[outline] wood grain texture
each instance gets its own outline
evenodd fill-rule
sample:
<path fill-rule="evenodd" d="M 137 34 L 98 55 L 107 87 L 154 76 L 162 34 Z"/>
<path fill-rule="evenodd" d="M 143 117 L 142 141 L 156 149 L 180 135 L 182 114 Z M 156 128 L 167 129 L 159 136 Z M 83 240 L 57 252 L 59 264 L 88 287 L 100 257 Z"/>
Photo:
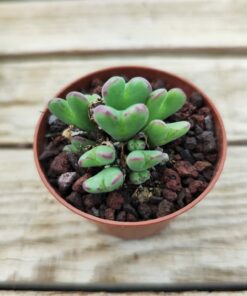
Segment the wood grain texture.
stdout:
<path fill-rule="evenodd" d="M 191 292 L 175 293 L 155 292 L 151 292 L 119 293 L 97 292 L 98 293 L 76 292 L 49 292 L 19 291 L 14 291 L 16 292 L 8 291 L 0 291 L 0 295 L 13 296 L 17 296 L 21 295 L 26 296 L 61 296 L 66 295 L 71 296 L 69 295 L 78 296 L 246 296 L 247 292 L 246 291 L 238 292 Z"/>
<path fill-rule="evenodd" d="M 158 0 L 146 1 L 138 0 L 134 1 L 130 0 L 85 0 L 83 1 L 51 1 L 48 6 L 46 1 L 25 2 L 21 1 L 6 2 L 0 3 L 0 27 L 5 29 L 1 31 L 0 40 L 0 55 L 37 53 L 67 51 L 95 52 L 99 51 L 137 49 L 144 50 L 148 48 L 154 49 L 189 48 L 206 48 L 242 47 L 246 48 L 247 44 L 246 31 L 246 18 L 247 8 L 245 0 L 234 1 L 226 0 L 217 1 L 213 0 Z"/>
<path fill-rule="evenodd" d="M 246 213 L 247 209 L 247 185 L 246 181 L 247 169 L 247 147 L 233 147 L 229 149 L 228 158 L 223 175 L 215 188 L 206 199 L 193 209 L 172 222 L 160 235 L 140 241 L 125 241 L 100 233 L 94 225 L 70 212 L 54 200 L 42 185 L 34 167 L 32 154 L 31 150 L 0 150 L 0 250 L 0 281 L 22 281 L 50 283 L 60 282 L 85 283 L 176 283 L 209 282 L 244 282 L 247 277 L 247 229 L 244 225 L 247 221 Z"/>
<path fill-rule="evenodd" d="M 229 141 L 241 141 L 247 139 L 247 102 L 246 98 L 247 94 L 247 85 L 246 81 L 247 73 L 247 58 L 203 58 L 181 56 L 177 57 L 171 57 L 146 55 L 144 56 L 134 56 L 122 57 L 116 56 L 103 58 L 98 56 L 87 58 L 78 58 L 80 57 L 59 59 L 53 58 L 46 60 L 2 61 L 0 64 L 0 99 L 1 103 L 0 114 L 0 144 L 9 143 L 9 144 L 32 143 L 34 128 L 36 122 L 47 101 L 63 86 L 73 80 L 94 70 L 115 65 L 145 65 L 174 72 L 189 79 L 206 92 L 212 99 L 219 109 L 223 117 L 226 127 Z"/>

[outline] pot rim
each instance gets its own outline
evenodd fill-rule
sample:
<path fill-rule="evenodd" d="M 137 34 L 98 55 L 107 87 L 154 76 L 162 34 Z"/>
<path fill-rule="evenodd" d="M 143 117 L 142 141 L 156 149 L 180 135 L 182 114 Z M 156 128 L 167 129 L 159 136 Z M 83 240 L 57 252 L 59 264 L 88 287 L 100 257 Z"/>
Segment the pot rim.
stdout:
<path fill-rule="evenodd" d="M 139 66 L 133 66 L 121 66 L 109 67 L 94 71 L 75 80 L 69 83 L 58 92 L 55 97 L 64 91 L 72 85 L 82 80 L 92 76 L 96 76 L 103 72 L 108 72 L 117 70 L 120 71 L 124 69 L 140 70 L 145 72 L 147 70 L 165 74 L 170 76 L 177 80 L 179 80 L 193 88 L 195 91 L 200 93 L 207 102 L 218 122 L 218 126 L 221 136 L 221 144 L 221 148 L 219 152 L 219 157 L 215 173 L 207 187 L 199 196 L 190 203 L 184 207 L 168 215 L 154 219 L 144 221 L 132 222 L 126 222 L 114 221 L 96 217 L 80 210 L 70 204 L 56 192 L 56 191 L 49 183 L 39 161 L 38 150 L 38 136 L 41 123 L 49 110 L 48 111 L 47 105 L 42 113 L 36 125 L 34 136 L 34 142 L 33 149 L 35 164 L 41 179 L 48 190 L 60 203 L 76 214 L 94 222 L 115 226 L 126 227 L 134 227 L 155 224 L 173 219 L 178 216 L 194 207 L 198 203 L 212 190 L 222 172 L 226 158 L 227 148 L 227 141 L 225 128 L 220 114 L 216 107 L 209 97 L 200 89 L 188 80 L 170 72 L 157 69 L 151 67 Z"/>

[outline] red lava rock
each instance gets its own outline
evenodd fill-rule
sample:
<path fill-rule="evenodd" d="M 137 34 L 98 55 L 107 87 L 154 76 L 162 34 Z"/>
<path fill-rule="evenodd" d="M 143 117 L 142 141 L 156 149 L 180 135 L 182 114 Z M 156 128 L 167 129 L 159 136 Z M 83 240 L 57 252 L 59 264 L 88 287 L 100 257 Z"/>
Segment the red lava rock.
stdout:
<path fill-rule="evenodd" d="M 192 202 L 193 200 L 192 194 L 191 193 L 189 189 L 187 188 L 185 188 L 185 201 L 186 205 Z"/>
<path fill-rule="evenodd" d="M 194 150 L 197 145 L 197 141 L 195 137 L 186 137 L 184 146 L 185 148 L 190 150 Z"/>
<path fill-rule="evenodd" d="M 79 209 L 83 209 L 83 201 L 82 197 L 79 193 L 75 192 L 72 192 L 72 193 L 68 195 L 65 199 L 66 201 L 74 206 Z"/>
<path fill-rule="evenodd" d="M 198 112 L 199 114 L 205 116 L 210 115 L 211 112 L 209 108 L 207 107 L 203 107 L 199 109 Z"/>
<path fill-rule="evenodd" d="M 153 204 L 157 204 L 163 200 L 163 197 L 159 196 L 151 196 L 149 200 L 149 202 Z"/>
<path fill-rule="evenodd" d="M 209 131 L 214 129 L 214 126 L 213 121 L 211 115 L 207 115 L 204 120 L 205 124 L 206 130 L 210 130 Z"/>
<path fill-rule="evenodd" d="M 60 175 L 60 177 L 58 179 L 58 183 L 59 191 L 64 192 L 71 187 L 74 181 L 78 176 L 76 172 L 67 172 Z"/>
<path fill-rule="evenodd" d="M 203 130 L 205 126 L 204 117 L 203 115 L 195 114 L 193 114 L 191 118 L 195 121 L 195 123 L 201 127 Z"/>
<path fill-rule="evenodd" d="M 65 152 L 61 152 L 63 153 L 58 154 L 54 159 L 51 164 L 50 167 L 49 173 L 52 175 L 58 176 L 62 174 L 70 171 L 71 169 L 71 167 L 66 153 Z"/>
<path fill-rule="evenodd" d="M 85 192 L 82 186 L 83 182 L 92 176 L 90 175 L 92 174 L 86 173 L 85 174 L 75 181 L 72 187 L 72 190 L 76 192 L 82 193 Z"/>
<path fill-rule="evenodd" d="M 97 217 L 99 217 L 99 209 L 98 209 L 94 207 L 90 209 L 92 210 L 89 211 L 89 213 Z"/>
<path fill-rule="evenodd" d="M 180 120 L 186 119 L 190 117 L 192 115 L 196 108 L 195 106 L 188 102 L 187 101 L 179 112 L 177 112 L 178 117 L 179 115 Z"/>
<path fill-rule="evenodd" d="M 101 196 L 99 195 L 87 194 L 83 196 L 83 202 L 86 208 L 91 208 L 96 206 L 100 204 L 101 200 Z"/>
<path fill-rule="evenodd" d="M 173 212 L 174 208 L 173 203 L 169 202 L 168 200 L 164 199 L 165 200 L 161 201 L 158 207 L 157 217 L 162 217 L 167 215 Z"/>
<path fill-rule="evenodd" d="M 164 171 L 163 175 L 163 179 L 166 187 L 176 192 L 180 191 L 182 189 L 181 180 L 180 176 L 178 174 L 175 170 L 168 168 L 167 167 Z"/>
<path fill-rule="evenodd" d="M 167 200 L 172 202 L 176 201 L 177 197 L 178 197 L 176 192 L 173 191 L 165 188 L 164 190 L 163 188 L 163 197 Z"/>
<path fill-rule="evenodd" d="M 214 170 L 211 168 L 204 170 L 203 173 L 204 178 L 208 181 L 210 181 L 212 178 L 214 174 Z"/>
<path fill-rule="evenodd" d="M 138 211 L 141 217 L 146 220 L 149 219 L 152 213 L 150 208 L 149 205 L 148 205 L 144 203 L 140 204 L 138 207 Z"/>
<path fill-rule="evenodd" d="M 105 211 L 105 219 L 112 220 L 114 220 L 115 214 L 115 210 L 111 208 L 107 208 Z"/>
<path fill-rule="evenodd" d="M 121 211 L 117 214 L 116 219 L 118 221 L 126 221 L 126 217 L 127 215 L 125 211 Z"/>
<path fill-rule="evenodd" d="M 121 209 L 122 206 L 124 202 L 124 198 L 123 197 L 120 193 L 116 192 L 112 192 L 110 193 L 109 193 L 106 199 L 106 203 L 107 207 L 114 209 L 119 209 L 117 210 Z"/>
<path fill-rule="evenodd" d="M 180 154 L 175 154 L 173 157 L 174 160 L 181 160 L 182 158 Z"/>
<path fill-rule="evenodd" d="M 126 221 L 131 222 L 136 222 L 138 220 L 136 216 L 130 213 L 127 213 L 126 220 Z"/>
<path fill-rule="evenodd" d="M 201 172 L 208 168 L 212 166 L 210 162 L 206 161 L 197 161 L 194 165 L 194 166 L 198 172 Z"/>
<path fill-rule="evenodd" d="M 201 95 L 199 93 L 195 92 L 193 92 L 190 98 L 190 102 L 197 108 L 200 108 L 201 107 L 203 103 L 203 99 Z"/>
<path fill-rule="evenodd" d="M 204 191 L 208 184 L 209 183 L 207 183 L 203 181 L 197 180 L 193 180 L 189 185 L 189 189 L 191 193 L 191 194 L 200 193 Z"/>
<path fill-rule="evenodd" d="M 205 158 L 209 161 L 209 162 L 214 163 L 217 161 L 217 154 L 207 154 Z"/>
<path fill-rule="evenodd" d="M 205 153 L 215 151 L 217 147 L 215 137 L 214 139 L 214 135 L 212 131 L 205 131 L 200 135 L 198 137 L 201 141 L 202 139 L 203 145 L 203 149 Z"/>
<path fill-rule="evenodd" d="M 196 161 L 195 160 L 194 158 L 188 149 L 182 149 L 180 152 L 182 159 L 188 161 L 192 164 Z"/>
<path fill-rule="evenodd" d="M 154 204 L 151 204 L 150 207 L 151 211 L 151 215 L 156 218 L 157 216 L 158 209 L 158 205 Z"/>
<path fill-rule="evenodd" d="M 151 82 L 152 89 L 155 90 L 161 88 L 165 88 L 165 85 L 163 80 L 156 80 L 158 81 Z"/>
<path fill-rule="evenodd" d="M 177 161 L 174 166 L 178 173 L 181 177 L 197 177 L 198 175 L 198 173 L 194 166 L 192 165 L 187 161 Z"/>
<path fill-rule="evenodd" d="M 203 160 L 204 158 L 204 154 L 199 152 L 200 153 L 193 153 L 193 157 L 197 160 Z"/>
<path fill-rule="evenodd" d="M 201 126 L 197 124 L 197 126 L 196 124 L 194 130 L 196 135 L 200 135 L 203 131 L 204 130 L 200 127 Z"/>

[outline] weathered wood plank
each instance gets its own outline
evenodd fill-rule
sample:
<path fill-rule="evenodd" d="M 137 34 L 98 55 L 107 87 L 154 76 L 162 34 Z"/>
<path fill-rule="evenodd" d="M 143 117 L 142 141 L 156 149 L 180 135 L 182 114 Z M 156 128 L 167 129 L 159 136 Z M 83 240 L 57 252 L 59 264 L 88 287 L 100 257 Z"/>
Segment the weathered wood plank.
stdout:
<path fill-rule="evenodd" d="M 189 212 L 176 219 L 160 235 L 140 241 L 124 241 L 101 233 L 91 224 L 85 220 L 73 214 L 57 203 L 43 187 L 34 167 L 32 154 L 31 150 L 0 150 L 0 238 L 0 263 L 1 267 L 0 281 L 59 282 L 88 283 L 178 283 L 207 282 L 245 282 L 247 274 L 247 235 L 246 220 L 247 202 L 246 198 L 247 192 L 246 176 L 247 172 L 247 147 L 233 147 L 229 149 L 227 164 L 222 177 L 213 192 L 199 205 Z"/>
<path fill-rule="evenodd" d="M 97 69 L 116 65 L 133 64 L 143 65 L 155 67 L 173 72 L 188 78 L 204 90 L 215 102 L 222 114 L 227 130 L 229 140 L 247 140 L 247 102 L 246 98 L 247 92 L 247 86 L 246 82 L 247 72 L 247 58 L 208 58 L 186 57 L 182 56 L 176 57 L 154 56 L 145 55 L 143 56 L 127 56 L 121 58 L 117 56 L 101 58 L 97 57 L 84 58 L 66 58 L 62 60 L 53 58 L 49 60 L 13 61 L 2 61 L 0 64 L 0 99 L 1 103 L 0 114 L 0 144 L 10 143 L 8 144 L 32 143 L 33 130 L 40 113 L 43 109 L 46 103 L 54 94 L 58 90 L 67 83 L 76 78 Z"/>
<path fill-rule="evenodd" d="M 247 8 L 245 0 L 232 1 L 228 0 L 217 1 L 211 0 L 156 0 L 152 1 L 112 0 L 88 0 L 84 1 L 52 1 L 49 5 L 43 1 L 24 2 L 15 1 L 0 3 L 0 27 L 5 29 L 1 31 L 0 40 L 0 54 L 13 54 L 76 51 L 88 52 L 129 49 L 161 48 L 165 49 L 178 48 L 199 48 L 210 47 L 219 48 L 229 47 L 234 48 L 247 46 L 246 29 L 246 18 Z"/>

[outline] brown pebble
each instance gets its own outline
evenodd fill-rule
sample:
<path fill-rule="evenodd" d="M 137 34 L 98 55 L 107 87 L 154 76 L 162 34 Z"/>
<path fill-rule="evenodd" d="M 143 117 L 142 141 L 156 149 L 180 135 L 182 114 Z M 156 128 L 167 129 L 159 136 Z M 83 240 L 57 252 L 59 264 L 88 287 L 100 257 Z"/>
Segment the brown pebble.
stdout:
<path fill-rule="evenodd" d="M 180 176 L 178 174 L 175 170 L 168 168 L 167 167 L 164 171 L 163 176 L 164 183 L 167 188 L 172 190 L 176 192 L 180 191 L 182 189 L 181 180 Z"/>
<path fill-rule="evenodd" d="M 101 202 L 101 196 L 96 194 L 95 195 L 91 194 L 87 194 L 83 196 L 83 201 L 86 208 L 91 208 L 96 206 L 100 204 Z"/>
<path fill-rule="evenodd" d="M 118 221 L 126 221 L 126 215 L 127 215 L 125 211 L 121 211 L 117 214 L 116 219 Z"/>
<path fill-rule="evenodd" d="M 163 197 L 167 200 L 172 202 L 176 201 L 177 197 L 178 197 L 176 192 L 173 191 L 165 188 L 164 190 L 163 188 Z"/>
<path fill-rule="evenodd" d="M 109 193 L 106 199 L 106 203 L 107 207 L 114 209 L 119 209 L 117 210 L 121 209 L 122 206 L 124 202 L 124 198 L 123 197 L 120 193 L 116 192 L 112 192 L 110 193 Z"/>
<path fill-rule="evenodd" d="M 173 213 L 174 208 L 173 204 L 170 202 L 164 199 L 165 200 L 161 201 L 158 207 L 158 210 L 157 217 L 162 217 L 167 215 L 171 213 L 172 211 Z"/>
<path fill-rule="evenodd" d="M 115 210 L 111 208 L 107 208 L 105 211 L 105 219 L 112 220 L 114 220 L 115 214 Z"/>
<path fill-rule="evenodd" d="M 177 162 L 176 162 L 174 167 L 175 167 L 178 173 L 181 177 L 197 177 L 198 175 L 198 173 L 194 166 L 187 161 L 179 161 Z"/>
<path fill-rule="evenodd" d="M 207 154 L 205 158 L 210 162 L 213 163 L 215 163 L 217 159 L 217 154 Z"/>
<path fill-rule="evenodd" d="M 198 172 L 201 172 L 208 168 L 212 166 L 210 162 L 206 161 L 197 161 L 194 165 L 194 166 Z"/>
<path fill-rule="evenodd" d="M 149 205 L 148 205 L 144 203 L 143 203 L 139 205 L 138 208 L 138 212 L 142 218 L 146 220 L 149 219 L 152 213 L 150 208 Z"/>
<path fill-rule="evenodd" d="M 60 175 L 60 177 L 58 179 L 58 184 L 59 190 L 60 192 L 64 192 L 71 187 L 74 181 L 78 176 L 76 172 L 67 172 Z"/>
<path fill-rule="evenodd" d="M 85 192 L 82 186 L 83 182 L 92 176 L 90 175 L 92 174 L 86 173 L 85 174 L 75 181 L 72 187 L 72 190 L 76 192 L 82 193 Z"/>
<path fill-rule="evenodd" d="M 190 182 L 189 187 L 189 191 L 190 189 L 191 194 L 200 193 L 204 191 L 208 184 L 206 182 L 199 180 L 192 180 L 194 181 Z"/>
<path fill-rule="evenodd" d="M 79 209 L 83 209 L 83 201 L 82 197 L 79 193 L 75 192 L 72 192 L 72 193 L 68 195 L 65 199 L 66 201 L 74 206 Z"/>
<path fill-rule="evenodd" d="M 191 193 L 189 189 L 187 188 L 185 188 L 185 201 L 186 205 L 192 202 L 193 200 L 192 194 Z"/>
<path fill-rule="evenodd" d="M 136 222 L 137 221 L 137 217 L 134 215 L 130 213 L 127 213 L 126 220 L 126 221 L 131 222 Z"/>
<path fill-rule="evenodd" d="M 50 166 L 49 173 L 49 174 L 53 175 L 58 176 L 62 174 L 70 171 L 71 169 L 71 167 L 66 153 L 64 152 L 62 152 L 55 157 Z"/>

